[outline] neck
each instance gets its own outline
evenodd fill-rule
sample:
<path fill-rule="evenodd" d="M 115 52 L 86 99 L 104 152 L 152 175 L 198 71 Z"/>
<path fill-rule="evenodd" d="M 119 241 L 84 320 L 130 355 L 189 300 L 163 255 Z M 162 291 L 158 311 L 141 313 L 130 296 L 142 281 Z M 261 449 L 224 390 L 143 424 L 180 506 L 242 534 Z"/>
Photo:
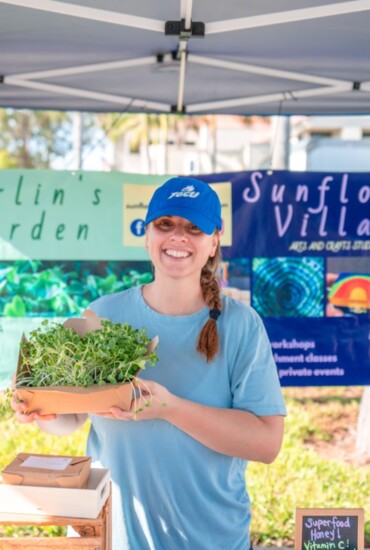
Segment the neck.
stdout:
<path fill-rule="evenodd" d="M 157 277 L 153 282 L 143 287 L 143 297 L 147 304 L 153 309 L 161 313 L 169 315 L 189 315 L 194 313 L 206 306 L 202 294 L 200 283 L 197 284 L 192 281 L 188 281 L 183 279 L 179 280 L 170 280 L 162 281 Z"/>

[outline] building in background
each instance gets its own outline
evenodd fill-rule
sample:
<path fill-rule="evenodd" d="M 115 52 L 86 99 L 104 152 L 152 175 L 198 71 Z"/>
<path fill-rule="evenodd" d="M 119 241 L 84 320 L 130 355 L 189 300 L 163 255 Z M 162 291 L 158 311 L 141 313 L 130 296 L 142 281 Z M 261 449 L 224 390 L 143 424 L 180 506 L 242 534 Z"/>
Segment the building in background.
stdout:
<path fill-rule="evenodd" d="M 138 126 L 124 133 L 114 142 L 114 169 L 119 171 L 139 173 L 162 174 L 181 174 L 185 175 L 218 172 L 225 172 L 269 168 L 271 164 L 271 137 L 272 127 L 270 117 L 249 117 L 213 115 L 198 117 L 179 117 L 167 125 L 166 132 L 156 131 L 155 127 L 150 128 L 134 148 L 132 143 L 137 143 Z"/>
<path fill-rule="evenodd" d="M 114 170 L 129 173 L 168 174 L 180 174 L 187 175 L 265 169 L 289 169 L 295 171 L 370 171 L 370 116 L 325 117 L 287 116 L 274 117 L 219 115 L 196 116 L 178 115 L 150 115 L 142 114 L 100 115 L 96 133 L 98 146 L 93 143 L 87 143 L 83 150 L 79 149 L 83 170 Z M 63 169 L 62 158 L 54 168 Z"/>
<path fill-rule="evenodd" d="M 149 128 L 145 139 L 140 140 L 138 146 L 132 148 L 132 142 L 135 138 L 135 130 L 123 133 L 114 143 L 114 160 L 112 168 L 119 171 L 156 174 L 198 174 L 263 169 L 289 169 L 295 171 L 370 171 L 370 116 L 326 117 L 305 117 L 301 116 L 283 117 L 244 117 L 224 115 L 197 117 L 183 117 L 174 124 L 168 124 L 167 132 L 158 139 L 158 133 Z"/>
<path fill-rule="evenodd" d="M 365 172 L 370 171 L 370 116 L 349 116 L 345 117 L 329 116 L 321 117 L 291 117 L 290 124 L 290 159 L 289 166 L 290 170 L 309 171 L 332 171 Z"/>

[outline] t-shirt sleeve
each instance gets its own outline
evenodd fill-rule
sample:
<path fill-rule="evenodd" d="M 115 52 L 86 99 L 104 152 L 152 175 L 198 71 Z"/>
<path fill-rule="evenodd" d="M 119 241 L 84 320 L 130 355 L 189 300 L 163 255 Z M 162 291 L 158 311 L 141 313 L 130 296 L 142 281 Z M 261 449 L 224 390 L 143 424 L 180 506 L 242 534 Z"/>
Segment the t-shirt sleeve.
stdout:
<path fill-rule="evenodd" d="M 111 294 L 99 298 L 89 304 L 88 309 L 92 310 L 100 317 L 105 318 L 113 322 L 119 322 L 116 318 L 117 314 L 119 311 L 119 305 L 117 305 L 119 294 Z"/>
<path fill-rule="evenodd" d="M 239 313 L 238 331 L 238 344 L 231 376 L 231 387 L 233 398 L 233 408 L 246 410 L 257 415 L 286 415 L 286 410 L 277 371 L 268 337 L 262 321 L 258 314 L 251 308 Z"/>

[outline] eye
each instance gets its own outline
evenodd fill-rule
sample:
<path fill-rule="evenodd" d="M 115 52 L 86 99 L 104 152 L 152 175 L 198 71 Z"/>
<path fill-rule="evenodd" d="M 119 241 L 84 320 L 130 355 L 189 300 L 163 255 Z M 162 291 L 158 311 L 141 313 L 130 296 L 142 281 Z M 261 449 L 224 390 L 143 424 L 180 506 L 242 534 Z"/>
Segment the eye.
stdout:
<path fill-rule="evenodd" d="M 168 218 L 160 218 L 154 221 L 155 226 L 163 230 L 168 230 L 172 228 L 173 224 L 173 222 Z"/>
<path fill-rule="evenodd" d="M 202 232 L 199 228 L 199 227 L 193 224 L 190 224 L 188 227 L 188 231 L 193 234 L 201 234 Z"/>

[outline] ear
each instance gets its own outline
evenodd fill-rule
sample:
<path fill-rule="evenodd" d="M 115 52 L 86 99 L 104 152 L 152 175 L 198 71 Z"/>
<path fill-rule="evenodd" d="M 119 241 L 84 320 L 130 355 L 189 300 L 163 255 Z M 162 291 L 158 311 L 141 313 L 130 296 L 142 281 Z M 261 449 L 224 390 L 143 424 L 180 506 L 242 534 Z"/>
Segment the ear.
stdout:
<path fill-rule="evenodd" d="M 148 250 L 149 248 L 149 241 L 148 232 L 146 229 L 145 234 L 145 249 Z"/>
<path fill-rule="evenodd" d="M 212 242 L 209 256 L 213 258 L 215 255 L 219 241 L 220 241 L 220 234 L 219 232 L 212 234 Z"/>

